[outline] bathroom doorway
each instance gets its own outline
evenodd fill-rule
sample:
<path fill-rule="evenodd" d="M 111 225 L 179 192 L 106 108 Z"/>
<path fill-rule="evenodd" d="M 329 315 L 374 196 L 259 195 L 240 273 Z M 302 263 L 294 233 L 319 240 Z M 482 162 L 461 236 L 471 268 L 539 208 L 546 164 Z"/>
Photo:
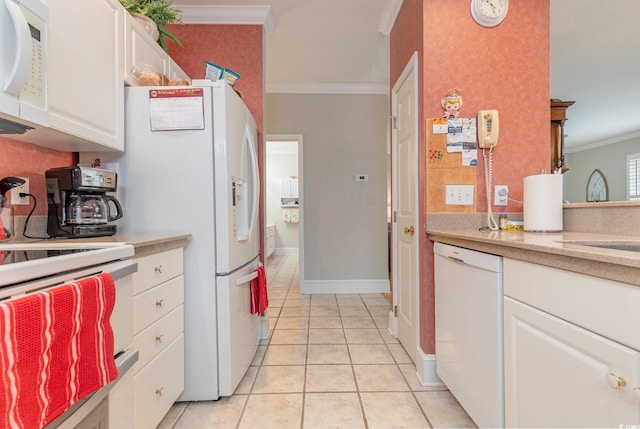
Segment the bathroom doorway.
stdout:
<path fill-rule="evenodd" d="M 304 217 L 302 167 L 302 135 L 267 135 L 265 140 L 266 144 L 265 157 L 265 216 L 264 235 L 265 263 L 272 255 L 298 253 L 299 261 L 300 282 L 303 282 L 303 231 Z"/>

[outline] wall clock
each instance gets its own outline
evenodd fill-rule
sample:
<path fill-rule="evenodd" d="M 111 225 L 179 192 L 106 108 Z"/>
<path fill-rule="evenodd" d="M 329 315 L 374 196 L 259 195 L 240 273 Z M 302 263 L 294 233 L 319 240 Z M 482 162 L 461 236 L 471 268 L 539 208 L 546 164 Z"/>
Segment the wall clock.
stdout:
<path fill-rule="evenodd" d="M 494 27 L 501 23 L 507 15 L 508 7 L 508 0 L 471 0 L 470 8 L 473 19 L 480 25 L 487 27 Z"/>

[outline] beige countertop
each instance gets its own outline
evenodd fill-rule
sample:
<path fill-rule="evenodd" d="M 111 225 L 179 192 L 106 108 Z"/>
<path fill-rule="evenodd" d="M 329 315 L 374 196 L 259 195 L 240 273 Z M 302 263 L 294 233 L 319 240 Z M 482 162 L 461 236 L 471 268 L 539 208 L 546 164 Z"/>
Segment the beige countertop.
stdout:
<path fill-rule="evenodd" d="M 140 257 L 180 247 L 185 247 L 191 238 L 191 234 L 170 235 L 148 234 L 123 234 L 111 236 L 61 240 L 55 240 L 62 242 L 80 242 L 111 243 L 121 243 L 133 245 L 135 250 L 135 257 Z"/>
<path fill-rule="evenodd" d="M 634 244 L 640 246 L 640 237 L 608 234 L 599 234 L 575 232 L 567 232 L 543 234 L 512 231 L 483 231 L 471 230 L 427 230 L 429 240 L 445 243 L 515 259 L 628 283 L 640 286 L 640 252 L 616 250 L 583 245 L 590 242 Z M 578 241 L 584 244 L 570 243 Z"/>

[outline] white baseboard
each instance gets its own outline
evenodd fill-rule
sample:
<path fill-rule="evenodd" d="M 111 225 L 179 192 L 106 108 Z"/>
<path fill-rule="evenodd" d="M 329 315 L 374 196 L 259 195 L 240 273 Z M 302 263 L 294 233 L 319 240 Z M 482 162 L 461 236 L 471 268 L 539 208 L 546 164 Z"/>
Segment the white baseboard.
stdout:
<path fill-rule="evenodd" d="M 299 252 L 299 248 L 297 247 L 294 247 L 290 248 L 275 248 L 273 252 L 275 254 L 279 255 L 294 254 L 298 254 Z"/>
<path fill-rule="evenodd" d="M 301 294 L 342 294 L 375 293 L 386 293 L 390 292 L 390 283 L 388 279 L 369 279 L 365 280 L 307 280 L 301 281 Z"/>
<path fill-rule="evenodd" d="M 422 366 L 419 361 L 416 365 L 417 375 L 420 382 L 423 386 L 438 388 L 444 388 L 446 387 L 437 375 L 436 368 L 436 358 L 435 354 L 424 354 L 419 347 L 418 351 L 422 361 Z"/>

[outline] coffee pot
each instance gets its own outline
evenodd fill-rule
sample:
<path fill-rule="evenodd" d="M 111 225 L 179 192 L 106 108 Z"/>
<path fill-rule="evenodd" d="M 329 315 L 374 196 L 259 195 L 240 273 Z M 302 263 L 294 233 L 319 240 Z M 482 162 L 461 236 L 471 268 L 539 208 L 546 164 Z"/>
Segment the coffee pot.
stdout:
<path fill-rule="evenodd" d="M 114 197 L 106 194 L 108 192 L 116 192 L 117 172 L 95 167 L 74 166 L 55 168 L 46 171 L 49 209 L 48 213 L 47 232 L 51 238 L 58 237 L 75 238 L 114 235 L 118 228 L 112 222 L 123 217 L 123 210 L 118 200 Z"/>
<path fill-rule="evenodd" d="M 69 195 L 69 203 L 67 207 L 67 222 L 74 225 L 103 224 L 122 218 L 122 208 L 118 200 L 111 196 L 101 194 L 85 193 L 77 193 Z M 111 214 L 110 206 L 115 207 L 115 214 Z"/>

